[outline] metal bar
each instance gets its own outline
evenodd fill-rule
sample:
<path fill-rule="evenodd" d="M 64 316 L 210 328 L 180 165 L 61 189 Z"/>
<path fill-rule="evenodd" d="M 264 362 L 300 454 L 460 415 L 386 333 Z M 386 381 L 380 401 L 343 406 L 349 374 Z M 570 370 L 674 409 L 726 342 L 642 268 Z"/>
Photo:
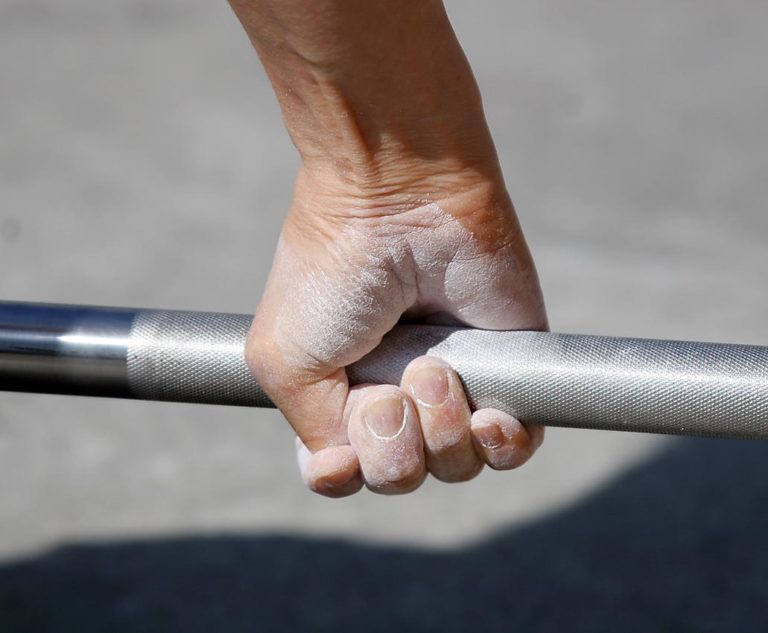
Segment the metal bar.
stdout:
<path fill-rule="evenodd" d="M 397 383 L 407 362 L 422 354 L 432 354 L 452 363 L 463 380 L 472 406 L 502 408 L 524 421 L 559 426 L 705 436 L 768 439 L 768 347 L 527 332 L 497 332 L 418 325 L 396 327 L 369 356 L 349 368 L 350 382 Z M 248 315 L 107 308 L 0 302 L 0 390 L 268 407 L 273 406 L 248 371 L 242 351 L 251 319 Z"/>
<path fill-rule="evenodd" d="M 0 388 L 5 390 L 130 397 L 127 374 L 127 353 L 131 327 L 138 311 L 105 308 L 0 302 Z"/>

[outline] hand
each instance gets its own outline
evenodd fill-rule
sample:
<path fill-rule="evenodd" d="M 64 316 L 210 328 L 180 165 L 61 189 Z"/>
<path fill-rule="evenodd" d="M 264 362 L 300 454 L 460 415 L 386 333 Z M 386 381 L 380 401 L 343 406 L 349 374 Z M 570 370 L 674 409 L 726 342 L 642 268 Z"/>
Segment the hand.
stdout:
<path fill-rule="evenodd" d="M 327 171 L 313 172 L 305 166 L 298 176 L 294 200 L 286 219 L 265 292 L 254 319 L 247 346 L 248 362 L 257 379 L 298 433 L 299 462 L 304 480 L 313 491 L 334 497 L 352 494 L 364 483 L 373 491 L 388 494 L 409 492 L 419 486 L 428 472 L 444 482 L 466 481 L 477 475 L 484 463 L 495 469 L 513 469 L 526 461 L 543 441 L 543 427 L 524 425 L 503 412 L 487 409 L 471 413 L 460 380 L 452 368 L 436 358 L 420 357 L 409 364 L 399 385 L 349 387 L 345 367 L 371 351 L 401 318 L 498 330 L 547 329 L 547 320 L 534 266 L 501 178 L 452 173 L 419 178 L 419 184 L 391 178 L 373 194 L 330 177 Z M 406 198 L 400 191 L 422 192 Z"/>
<path fill-rule="evenodd" d="M 453 370 L 434 358 L 419 357 L 407 367 L 400 385 L 366 386 L 350 390 L 344 368 L 372 350 L 401 317 L 495 329 L 544 329 L 546 318 L 535 270 L 504 185 L 476 82 L 440 0 L 367 0 L 361 3 L 338 0 L 230 0 L 261 59 L 277 95 L 289 133 L 303 160 L 292 206 L 286 220 L 264 296 L 255 317 L 245 353 L 257 379 L 300 436 L 300 464 L 305 481 L 313 490 L 332 497 L 355 493 L 363 483 L 376 492 L 397 493 L 415 489 L 428 472 L 445 481 L 462 481 L 475 476 L 485 462 L 495 468 L 511 468 L 524 462 L 541 442 L 543 430 L 524 426 L 502 412 L 486 410 L 471 415 L 461 384 Z"/>

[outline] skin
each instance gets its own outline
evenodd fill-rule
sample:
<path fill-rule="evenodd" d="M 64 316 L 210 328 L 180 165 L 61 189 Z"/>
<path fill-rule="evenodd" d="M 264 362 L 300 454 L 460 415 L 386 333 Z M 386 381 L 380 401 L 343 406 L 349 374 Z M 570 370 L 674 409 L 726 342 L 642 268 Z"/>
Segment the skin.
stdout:
<path fill-rule="evenodd" d="M 349 386 L 345 367 L 371 351 L 401 318 L 500 330 L 547 328 L 547 319 L 535 268 L 502 177 L 474 78 L 440 2 L 429 0 L 314 0 L 231 0 L 273 84 L 288 130 L 302 158 L 291 206 L 286 217 L 270 275 L 248 339 L 246 357 L 255 376 L 297 432 L 301 474 L 311 490 L 332 497 L 346 496 L 365 486 L 377 493 L 394 494 L 414 491 L 428 474 L 451 483 L 472 479 L 486 464 L 495 469 L 512 469 L 524 463 L 541 444 L 544 428 L 524 425 L 503 412 L 490 410 L 471 412 L 458 375 L 439 358 L 417 357 L 405 370 L 400 385 Z"/>

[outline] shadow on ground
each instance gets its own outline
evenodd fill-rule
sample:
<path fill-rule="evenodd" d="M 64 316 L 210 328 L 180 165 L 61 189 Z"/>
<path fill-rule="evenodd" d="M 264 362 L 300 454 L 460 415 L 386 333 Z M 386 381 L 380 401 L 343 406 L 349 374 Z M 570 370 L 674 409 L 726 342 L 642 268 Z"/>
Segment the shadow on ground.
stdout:
<path fill-rule="evenodd" d="M 341 541 L 250 535 L 158 540 L 70 546 L 0 567 L 0 630 L 5 631 L 152 632 L 339 631 L 484 631 L 589 632 L 644 631 L 768 631 L 768 443 L 681 440 L 667 452 L 622 477 L 576 507 L 463 550 L 444 553 L 359 545 Z"/>

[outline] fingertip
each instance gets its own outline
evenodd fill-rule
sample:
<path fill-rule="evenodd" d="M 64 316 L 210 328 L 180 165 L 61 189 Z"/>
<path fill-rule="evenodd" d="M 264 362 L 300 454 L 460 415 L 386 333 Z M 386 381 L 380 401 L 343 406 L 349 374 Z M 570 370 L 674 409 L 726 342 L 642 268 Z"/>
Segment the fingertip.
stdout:
<path fill-rule="evenodd" d="M 348 445 L 330 446 L 313 453 L 297 437 L 297 457 L 302 478 L 309 489 L 316 493 L 327 497 L 336 498 L 348 496 L 353 494 L 360 490 L 363 484 L 360 474 L 359 463 L 354 450 Z"/>
<path fill-rule="evenodd" d="M 520 421 L 506 413 L 493 409 L 482 409 L 473 414 L 471 422 L 472 435 L 477 453 L 490 468 L 497 470 L 510 470 L 522 466 L 532 455 L 538 446 L 526 427 Z"/>
<path fill-rule="evenodd" d="M 545 434 L 546 427 L 542 425 L 534 424 L 527 424 L 524 425 L 527 430 L 533 444 L 534 450 L 538 450 L 544 442 L 546 432 Z"/>

